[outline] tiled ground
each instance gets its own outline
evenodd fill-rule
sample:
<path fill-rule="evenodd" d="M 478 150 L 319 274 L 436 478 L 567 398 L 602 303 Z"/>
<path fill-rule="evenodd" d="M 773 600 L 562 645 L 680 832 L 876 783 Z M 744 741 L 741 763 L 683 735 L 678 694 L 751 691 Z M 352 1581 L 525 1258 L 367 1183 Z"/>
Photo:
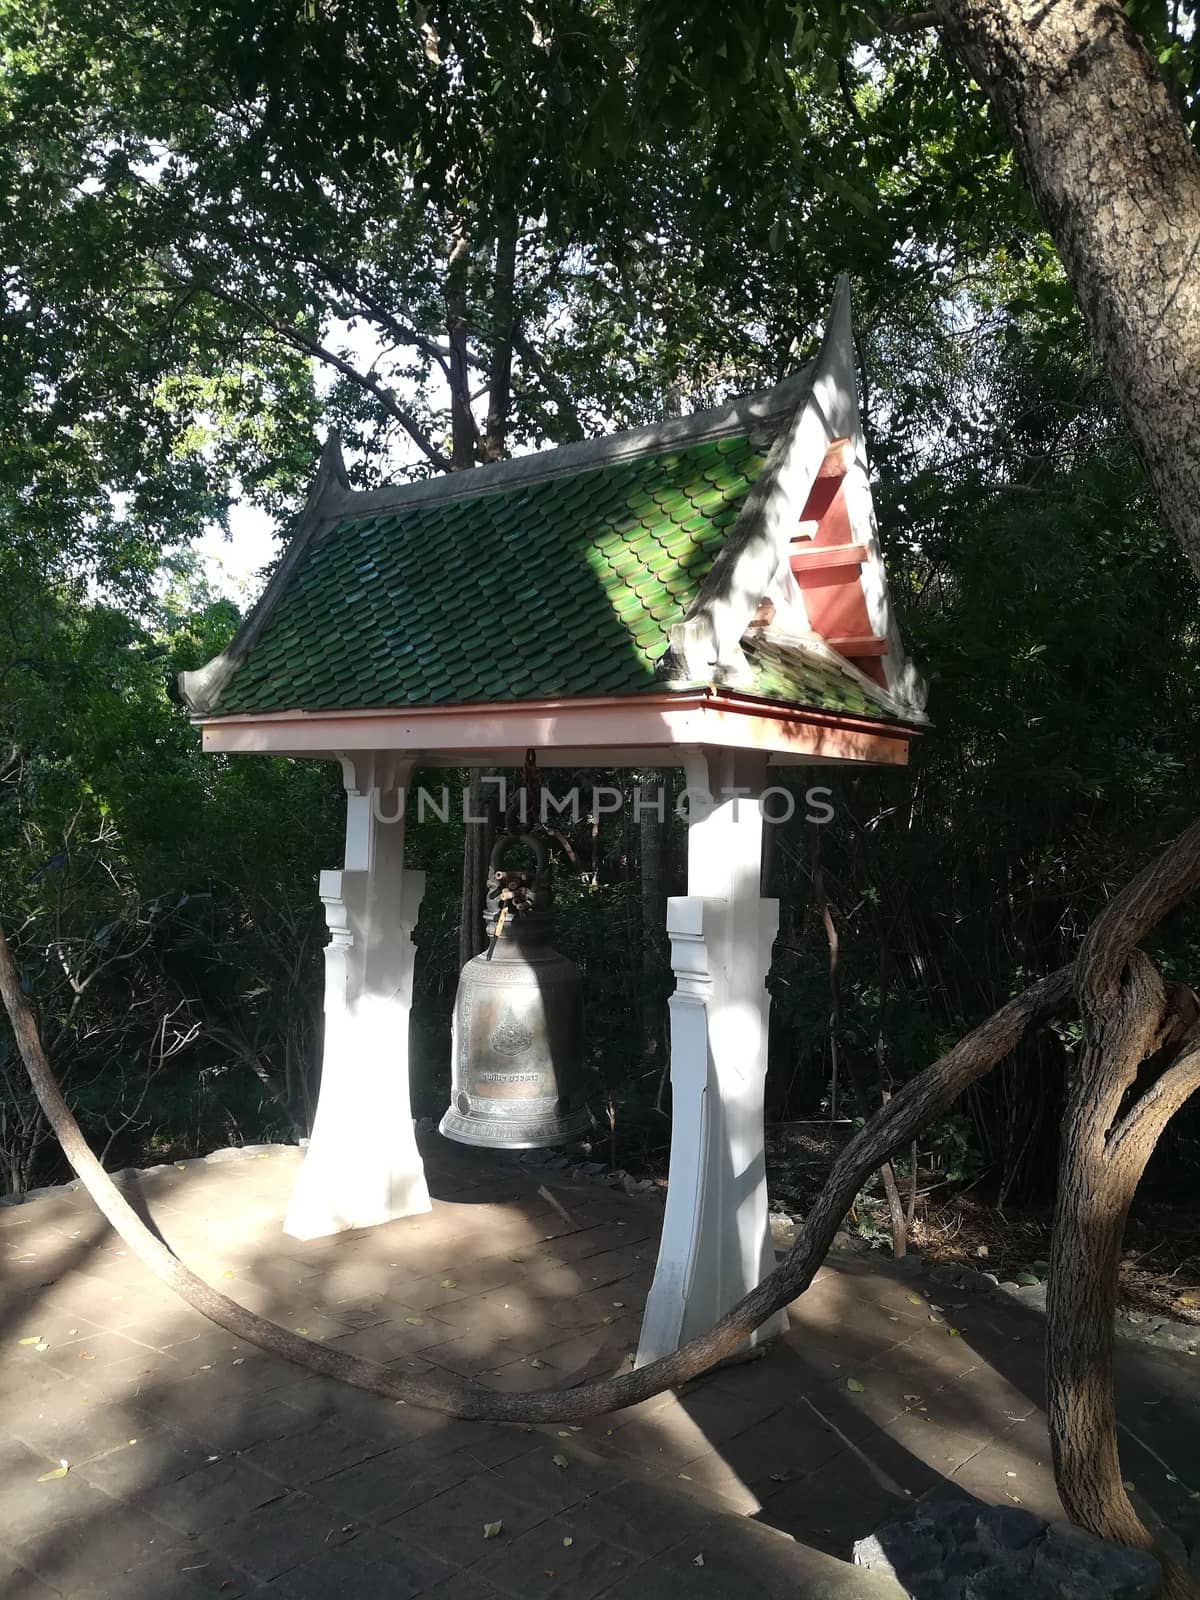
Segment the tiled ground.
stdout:
<path fill-rule="evenodd" d="M 1041 1399 L 1040 1322 L 1018 1309 L 944 1297 L 878 1263 L 838 1259 L 792 1309 L 793 1331 L 763 1359 L 722 1370 L 685 1391 L 574 1429 L 527 1429 L 451 1421 L 306 1375 L 220 1333 L 151 1281 L 80 1194 L 60 1194 L 0 1212 L 0 1591 L 7 1599 L 160 1600 L 209 1595 L 318 1600 L 325 1596 L 453 1600 L 635 1600 L 666 1596 L 887 1596 L 891 1589 L 826 1559 L 919 1496 L 953 1489 L 1056 1513 Z M 429 1152 L 433 1214 L 307 1245 L 283 1238 L 279 1226 L 299 1152 L 282 1148 L 143 1174 L 136 1187 L 165 1239 L 212 1282 L 288 1326 L 411 1370 L 438 1367 L 510 1391 L 561 1383 L 626 1362 L 651 1274 L 660 1213 L 656 1200 L 554 1183 L 553 1175 L 500 1165 L 435 1140 Z M 1185 1530 L 1200 1501 L 1197 1358 L 1122 1350 L 1122 1447 L 1129 1480 L 1165 1517 Z"/>

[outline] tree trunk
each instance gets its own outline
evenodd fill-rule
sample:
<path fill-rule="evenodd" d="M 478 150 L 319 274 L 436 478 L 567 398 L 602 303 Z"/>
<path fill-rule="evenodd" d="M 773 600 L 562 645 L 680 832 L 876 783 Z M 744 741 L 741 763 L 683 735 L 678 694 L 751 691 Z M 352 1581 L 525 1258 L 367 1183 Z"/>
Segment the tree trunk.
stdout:
<path fill-rule="evenodd" d="M 516 251 L 518 234 L 517 214 L 511 209 L 503 212 L 497 229 L 491 319 L 492 330 L 488 406 L 483 443 L 483 456 L 487 462 L 500 461 L 505 455 L 511 405 Z"/>
<path fill-rule="evenodd" d="M 1195 269 L 1200 223 L 1200 160 L 1155 65 L 1115 0 L 1077 0 L 1050 6 L 1039 0 L 932 0 L 946 42 L 961 58 L 1007 124 L 1025 177 L 1061 259 L 1167 521 L 1200 575 L 1200 273 Z M 1120 1248 L 1126 1213 L 1153 1139 L 1140 1158 L 1115 1159 L 1113 1123 L 1161 1017 L 1161 983 L 1136 948 L 1144 908 L 1128 904 L 1114 921 L 1114 905 L 1099 918 L 1080 957 L 1080 1003 L 1086 1043 L 1068 1093 L 1049 1289 L 1048 1348 L 1051 1435 L 1059 1489 L 1068 1511 L 1091 1532 L 1135 1545 L 1150 1542 L 1122 1487 L 1117 1454 L 1112 1377 L 1112 1331 Z M 1185 1575 L 1168 1570 L 1168 1593 L 1200 1593 Z M 1163 1076 L 1187 1093 L 1187 1067 L 1179 1062 Z M 1171 1114 L 1160 1104 L 1145 1113 L 1151 1121 Z M 1160 901 L 1174 898 L 1160 883 Z"/>
<path fill-rule="evenodd" d="M 1153 1540 L 1125 1494 L 1118 1454 L 1113 1376 L 1113 1337 L 1121 1247 L 1128 1211 L 1144 1168 L 1167 1121 L 1200 1084 L 1200 1049 L 1196 1045 L 1196 997 L 1179 985 L 1165 986 L 1153 964 L 1136 946 L 1147 930 L 1200 883 L 1200 824 L 1195 824 L 1172 847 L 1170 872 L 1156 864 L 1110 902 L 1088 933 L 1077 966 L 1077 992 L 1084 1024 L 1084 1044 L 1068 1085 L 1047 1299 L 1047 1371 L 1049 1427 L 1058 1491 L 1070 1517 L 1096 1536 L 1137 1547 L 1153 1548 Z M 1194 1580 L 1167 1560 L 1165 1594 L 1175 1600 L 1200 1594 Z M 1128 1105 L 1131 1090 L 1149 1077 L 1149 1085 Z"/>
<path fill-rule="evenodd" d="M 451 464 L 454 471 L 468 470 L 476 464 L 476 426 L 471 408 L 467 326 L 467 284 L 469 269 L 468 245 L 465 237 L 458 232 L 453 239 L 448 259 L 446 287 L 446 321 L 448 338 L 451 411 Z"/>
<path fill-rule="evenodd" d="M 1043 0 L 933 0 L 946 43 L 958 54 L 1006 122 L 1024 173 L 1082 310 L 1093 343 L 1112 383 L 1169 525 L 1200 575 L 1200 271 L 1196 263 L 1200 229 L 1200 161 L 1159 71 L 1115 0 L 1072 0 L 1071 4 L 1046 5 Z"/>

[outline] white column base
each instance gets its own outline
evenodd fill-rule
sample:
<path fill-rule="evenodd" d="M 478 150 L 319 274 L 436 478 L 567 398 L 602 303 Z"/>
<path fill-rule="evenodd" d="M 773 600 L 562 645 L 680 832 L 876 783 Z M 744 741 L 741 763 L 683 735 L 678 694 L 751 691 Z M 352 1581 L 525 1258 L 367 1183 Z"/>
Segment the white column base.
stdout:
<path fill-rule="evenodd" d="M 414 1130 L 409 1087 L 409 1025 L 413 971 L 412 933 L 424 889 L 424 873 L 403 869 L 403 786 L 408 772 L 388 771 L 383 787 L 370 757 L 344 761 L 349 792 L 346 869 L 321 873 L 320 890 L 330 930 L 325 977 L 325 1029 L 319 1097 L 309 1146 L 295 1185 L 284 1224 L 284 1233 L 299 1239 L 311 1239 L 430 1211 L 431 1204 Z"/>
<path fill-rule="evenodd" d="M 715 798 L 713 810 L 689 826 L 689 887 L 700 892 L 668 900 L 667 924 L 677 985 L 671 1000 L 672 1133 L 668 1195 L 656 1272 L 647 1301 L 637 1358 L 639 1367 L 670 1353 L 710 1328 L 775 1267 L 769 1227 L 763 1125 L 768 1007 L 765 980 L 778 921 L 778 904 L 760 899 L 761 820 L 755 796 L 762 777 L 749 759 L 724 751 L 688 772 L 690 789 L 699 779 Z M 774 1338 L 787 1329 L 786 1311 L 779 1311 L 751 1336 L 748 1346 Z M 722 801 L 719 790 L 737 786 L 744 798 Z"/>

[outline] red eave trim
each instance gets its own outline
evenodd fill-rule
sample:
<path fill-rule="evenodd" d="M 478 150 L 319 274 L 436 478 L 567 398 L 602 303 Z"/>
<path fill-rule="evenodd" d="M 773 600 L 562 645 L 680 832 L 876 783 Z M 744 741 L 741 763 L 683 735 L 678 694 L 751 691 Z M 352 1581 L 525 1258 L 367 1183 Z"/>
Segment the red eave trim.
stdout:
<path fill-rule="evenodd" d="M 636 711 L 651 710 L 689 711 L 710 708 L 786 722 L 806 722 L 818 726 L 908 736 L 922 732 L 921 726 L 897 721 L 882 714 L 879 719 L 801 706 L 727 689 L 707 688 L 658 694 L 574 697 L 561 699 L 477 702 L 435 706 L 409 706 L 307 711 L 303 710 L 218 714 L 192 718 L 201 727 L 259 724 L 278 726 L 293 723 L 350 722 L 384 718 L 412 721 L 432 720 L 444 717 L 469 718 L 514 715 L 553 715 L 595 709 Z"/>

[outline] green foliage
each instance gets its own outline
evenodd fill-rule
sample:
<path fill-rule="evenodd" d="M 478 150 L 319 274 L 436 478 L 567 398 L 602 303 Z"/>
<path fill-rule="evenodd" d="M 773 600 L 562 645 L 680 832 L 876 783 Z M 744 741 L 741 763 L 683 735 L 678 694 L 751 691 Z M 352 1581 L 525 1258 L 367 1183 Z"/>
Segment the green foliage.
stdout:
<path fill-rule="evenodd" d="M 1193 586 L 1152 509 L 1055 259 L 1019 184 L 1007 143 L 962 72 L 927 33 L 890 34 L 873 6 L 583 5 L 556 0 L 384 7 L 371 0 L 24 5 L 0 3 L 0 849 L 0 907 L 66 1086 L 110 1159 L 304 1129 L 312 1106 L 323 932 L 314 879 L 340 852 L 336 776 L 311 764 L 205 758 L 166 685 L 225 644 L 237 618 L 195 580 L 188 542 L 242 498 L 286 519 L 312 471 L 319 417 L 342 426 L 358 483 L 443 468 L 473 390 L 471 460 L 484 453 L 482 402 L 505 399 L 490 450 L 556 443 L 707 403 L 776 379 L 811 352 L 836 273 L 854 275 L 869 439 L 891 582 L 914 655 L 931 680 L 933 724 L 909 773 L 835 774 L 836 816 L 819 845 L 842 952 L 836 1025 L 803 825 L 782 829 L 774 870 L 783 923 L 773 974 L 772 1110 L 811 1117 L 829 1106 L 834 1043 L 845 1111 L 854 1074 L 898 1084 L 1028 979 L 1070 957 L 1093 909 L 1194 807 L 1199 622 Z M 560 878 L 560 944 L 583 968 L 598 1109 L 618 1151 L 662 1151 L 661 1066 L 646 1036 L 670 985 L 658 930 L 640 924 L 637 833 L 610 821 L 572 837 L 588 872 Z M 938 1137 L 947 1168 L 1033 1191 L 1052 1166 L 1057 1088 L 1073 1038 L 1046 1034 L 968 1099 Z M 411 846 L 426 874 L 414 1019 L 420 1111 L 441 1110 L 455 973 L 462 822 L 419 825 Z M 0 1037 L 0 1156 L 15 1187 L 55 1170 L 6 1033 Z M 1193 7 L 1130 6 L 1193 121 L 1199 75 Z M 1163 928 L 1158 954 L 1172 974 L 1194 978 L 1200 937 L 1193 912 Z M 1162 1160 L 1196 1161 L 1194 1118 Z"/>

